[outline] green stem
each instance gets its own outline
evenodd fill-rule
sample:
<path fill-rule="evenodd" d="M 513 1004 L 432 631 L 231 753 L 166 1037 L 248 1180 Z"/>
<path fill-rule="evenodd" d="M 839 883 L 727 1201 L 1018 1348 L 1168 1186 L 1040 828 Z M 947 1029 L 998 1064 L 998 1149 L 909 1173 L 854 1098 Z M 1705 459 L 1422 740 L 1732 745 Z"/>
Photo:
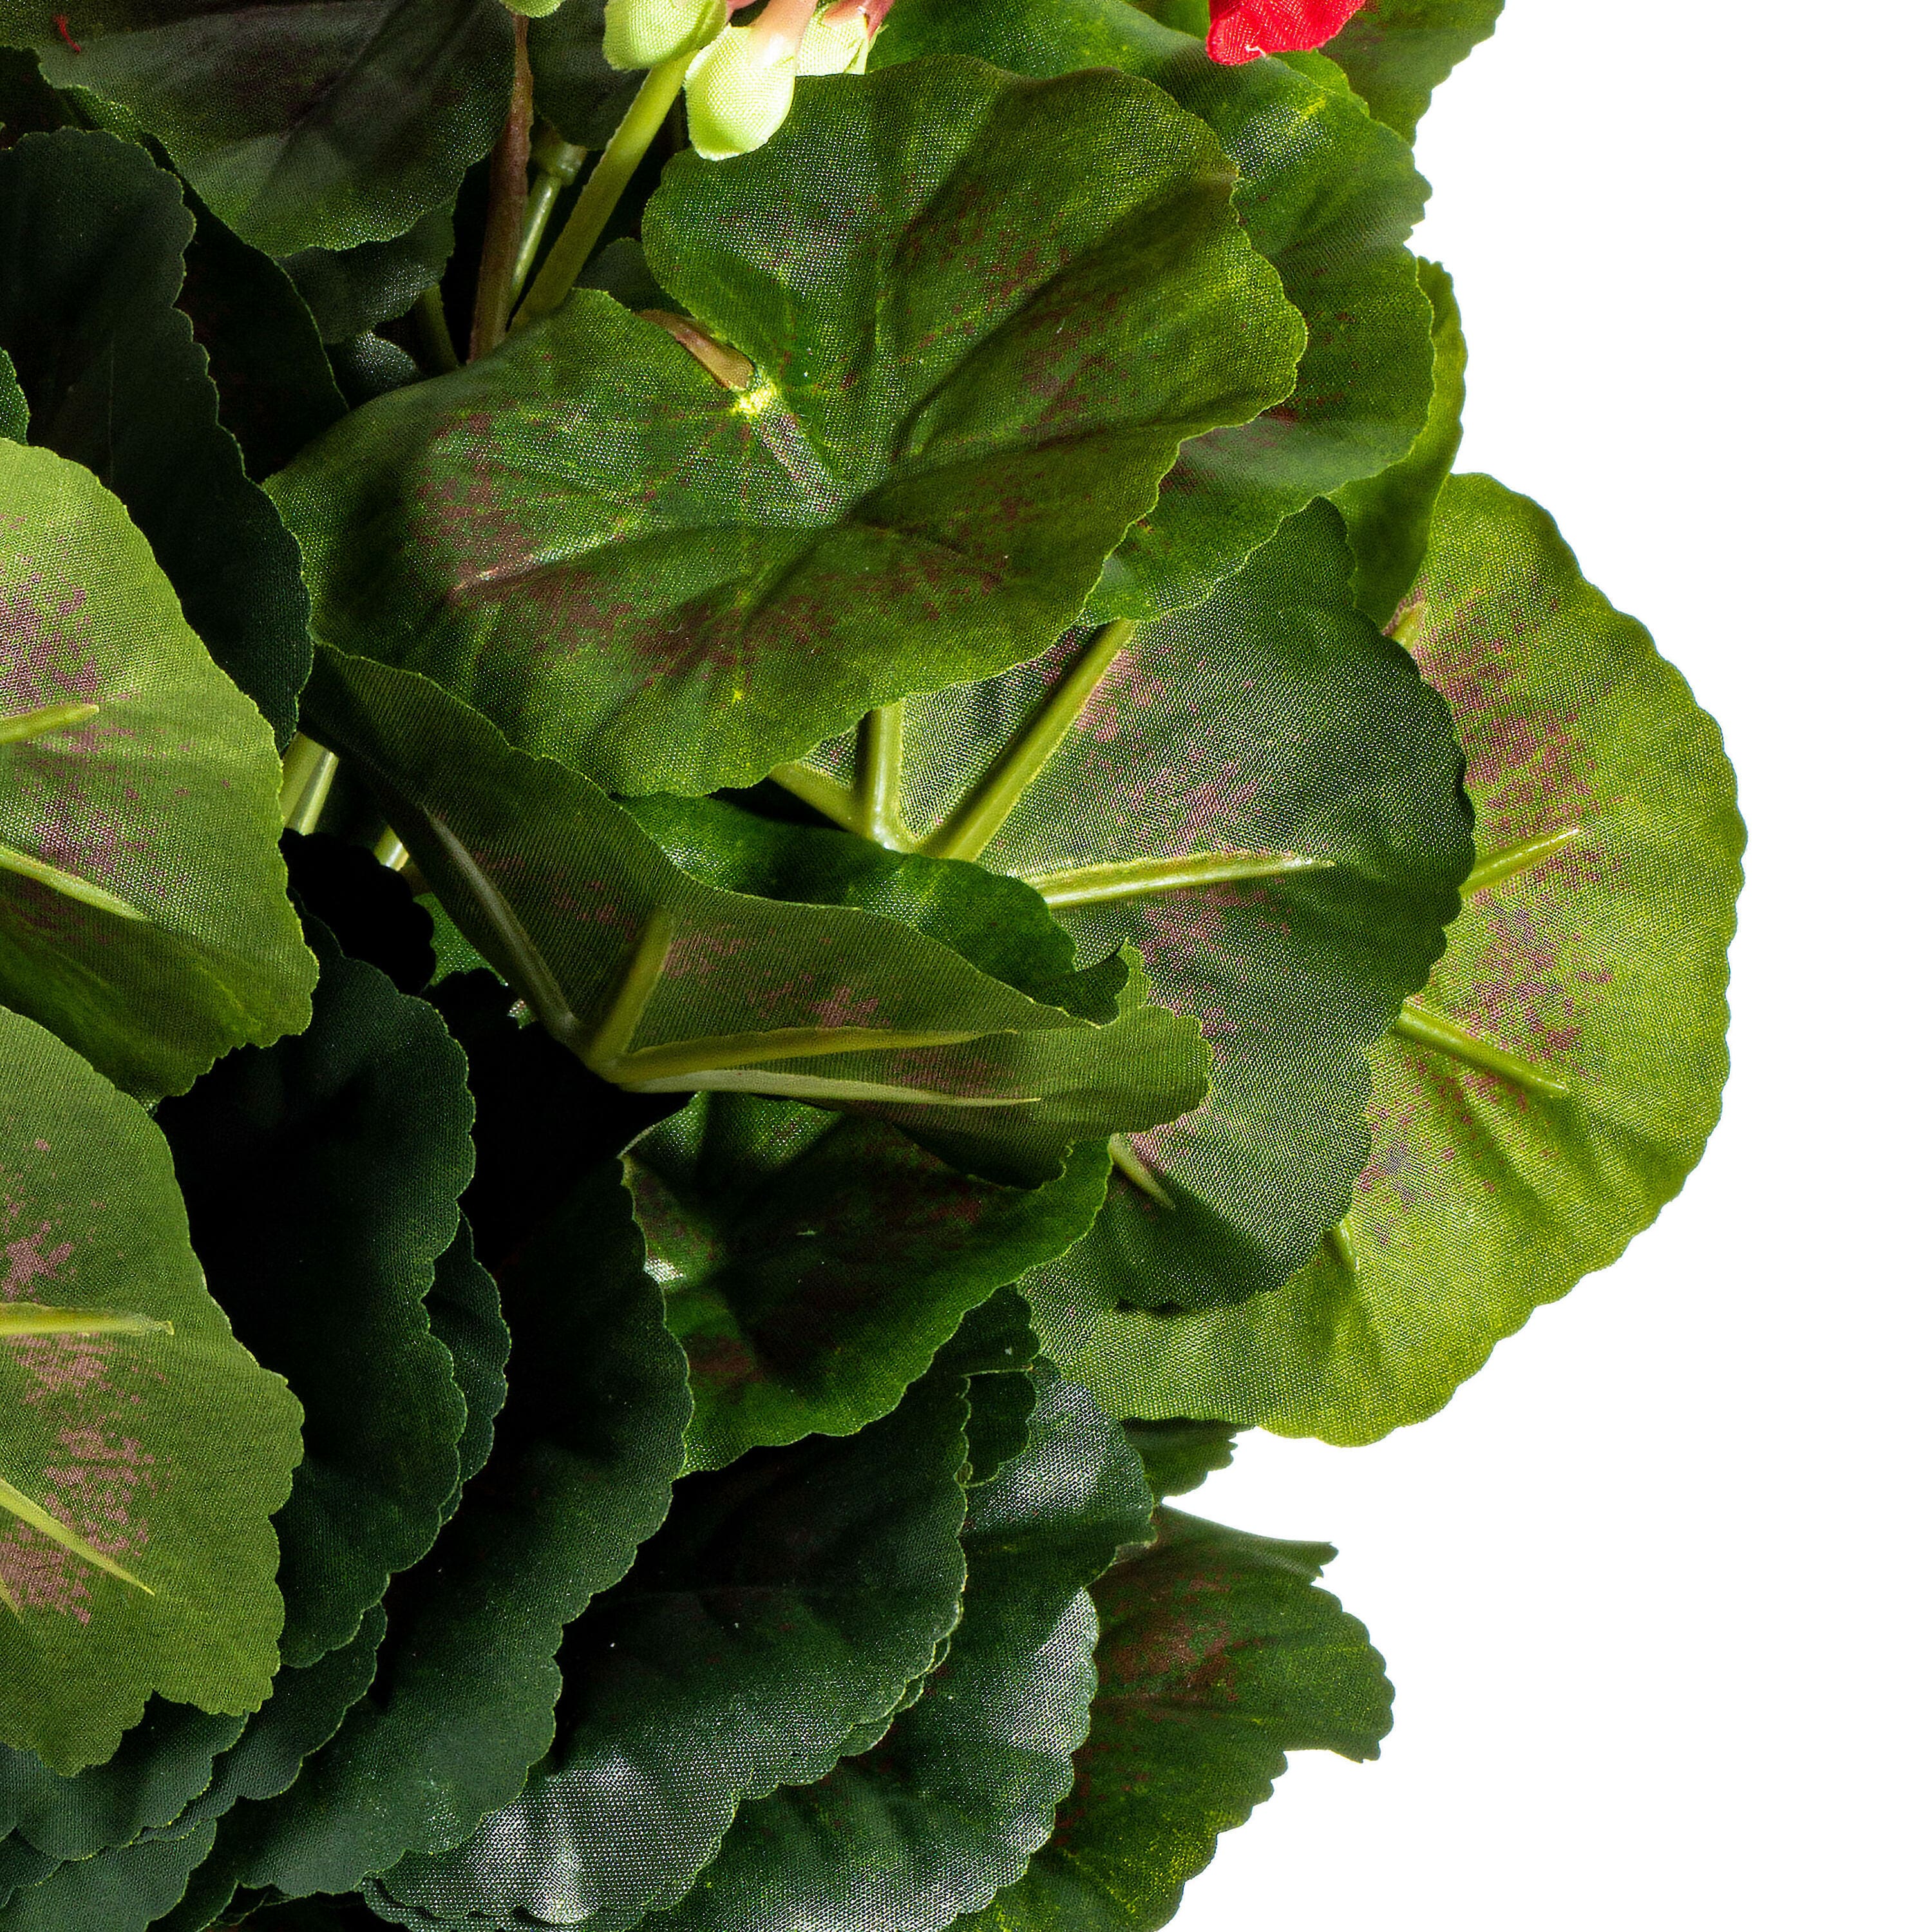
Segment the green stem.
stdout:
<path fill-rule="evenodd" d="M 980 782 L 920 848 L 932 856 L 968 860 L 978 859 L 1070 730 L 1100 679 L 1138 628 L 1134 620 L 1121 620 L 1108 625 L 1096 635 L 1059 685 Z"/>
<path fill-rule="evenodd" d="M 1522 842 L 1476 864 L 1464 882 L 1461 890 L 1465 898 L 1534 867 L 1583 836 L 1584 827 L 1572 826 Z"/>
<path fill-rule="evenodd" d="M 419 335 L 434 368 L 439 374 L 452 373 L 461 367 L 448 325 L 440 286 L 432 284 L 418 297 L 414 308 Z"/>
<path fill-rule="evenodd" d="M 909 841 L 899 815 L 904 722 L 903 704 L 896 702 L 873 710 L 862 721 L 858 734 L 856 798 L 862 835 L 888 849 L 904 850 Z"/>
<path fill-rule="evenodd" d="M 545 127 L 533 146 L 538 178 L 530 189 L 518 250 L 510 281 L 512 302 L 522 291 L 532 268 L 550 220 L 563 189 L 574 182 L 590 152 L 586 148 L 565 142 L 553 130 Z"/>
<path fill-rule="evenodd" d="M 282 761 L 284 778 L 280 793 L 280 812 L 284 828 L 305 835 L 315 831 L 340 763 L 337 755 L 299 732 L 292 740 Z"/>
<path fill-rule="evenodd" d="M 514 19 L 514 64 L 510 104 L 506 124 L 492 152 L 488 207 L 469 346 L 470 359 L 474 361 L 494 349 L 506 334 L 513 296 L 512 278 L 520 249 L 528 196 L 532 82 L 527 49 L 528 20 L 519 14 Z"/>
<path fill-rule="evenodd" d="M 865 815 L 862 806 L 855 792 L 830 775 L 800 761 L 781 765 L 769 774 L 771 780 L 844 829 L 865 836 Z"/>
<path fill-rule="evenodd" d="M 661 62 L 648 73 L 621 124 L 604 153 L 511 324 L 514 329 L 560 307 L 572 290 L 629 182 L 646 155 L 679 94 L 695 52 Z"/>
<path fill-rule="evenodd" d="M 400 837 L 392 826 L 386 826 L 375 842 L 372 852 L 380 864 L 392 871 L 401 872 L 410 864 L 410 855 Z"/>
<path fill-rule="evenodd" d="M 1349 1215 L 1346 1213 L 1328 1232 L 1328 1240 L 1339 1260 L 1352 1276 L 1360 1274 L 1363 1263 L 1359 1241 Z"/>
<path fill-rule="evenodd" d="M 673 936 L 674 922 L 668 914 L 658 910 L 650 914 L 631 961 L 603 1019 L 583 1050 L 582 1058 L 592 1070 L 600 1072 L 628 1053 L 646 1008 L 657 986 Z"/>
<path fill-rule="evenodd" d="M 1432 1012 L 1412 999 L 1405 1001 L 1397 1016 L 1394 1031 L 1408 1040 L 1448 1054 L 1482 1071 L 1504 1078 L 1543 1097 L 1558 1100 L 1568 1097 L 1572 1089 L 1563 1078 L 1472 1034 L 1442 1015 Z"/>
<path fill-rule="evenodd" d="M 1207 884 L 1332 868 L 1334 861 L 1289 854 L 1231 851 L 1094 865 L 1029 877 L 1025 880 L 1053 908 L 1105 902 Z"/>

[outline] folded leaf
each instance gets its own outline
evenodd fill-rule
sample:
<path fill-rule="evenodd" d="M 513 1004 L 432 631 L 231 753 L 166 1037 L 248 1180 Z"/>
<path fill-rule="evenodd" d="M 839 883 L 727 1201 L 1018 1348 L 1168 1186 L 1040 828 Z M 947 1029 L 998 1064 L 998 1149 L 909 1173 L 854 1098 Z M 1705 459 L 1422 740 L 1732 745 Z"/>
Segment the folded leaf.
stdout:
<path fill-rule="evenodd" d="M 447 910 L 556 1037 L 614 1083 L 636 1092 L 752 1091 L 862 1109 L 905 1127 L 986 1178 L 1026 1186 L 1057 1176 L 1075 1143 L 1170 1118 L 1199 1098 L 1204 1058 L 1196 1027 L 1130 993 L 1118 1018 L 1103 1027 L 1026 998 L 909 927 L 856 909 L 755 899 L 701 884 L 674 866 L 626 812 L 563 766 L 512 750 L 485 722 L 420 676 L 326 650 L 308 700 L 316 729 L 368 780 Z"/>
<path fill-rule="evenodd" d="M 654 274 L 712 338 L 674 334 L 590 290 L 466 370 L 381 398 L 316 444 L 276 482 L 275 496 L 302 542 L 321 638 L 343 650 L 424 672 L 481 709 L 522 748 L 562 758 L 614 791 L 699 793 L 756 779 L 889 698 L 989 674 L 1037 654 L 1074 618 L 1128 525 L 1148 511 L 1184 438 L 1252 417 L 1292 387 L 1300 323 L 1229 208 L 1234 173 L 1212 134 L 1146 82 L 1102 71 L 1031 83 L 950 59 L 872 76 L 801 81 L 793 115 L 770 146 L 722 166 L 679 154 L 648 206 L 644 240 Z"/>
<path fill-rule="evenodd" d="M 666 1330 L 614 1163 L 592 1178 L 500 1284 L 515 1346 L 511 1388 L 490 1458 L 424 1563 L 392 1586 L 385 1603 L 390 1625 L 374 1689 L 280 1798 L 241 1806 L 223 1823 L 221 1851 L 242 1882 L 298 1896 L 348 1890 L 412 1851 L 436 1852 L 462 1842 L 488 1813 L 511 1801 L 552 1742 L 562 1677 L 555 1660 L 563 1631 L 598 1594 L 620 1580 L 665 1515 L 689 1412 L 682 1357 Z"/>
<path fill-rule="evenodd" d="M 1380 118 L 1411 141 L 1436 87 L 1479 44 L 1491 35 L 1502 10 L 1503 0 L 1366 0 L 1361 10 L 1323 51 L 1346 70 L 1352 87 Z"/>
<path fill-rule="evenodd" d="M 853 1731 L 889 1716 L 955 1627 L 967 1574 L 959 1539 L 967 1504 L 960 1478 L 966 1455 L 964 1378 L 940 1366 L 915 1386 L 895 1412 L 852 1436 L 752 1452 L 725 1469 L 679 1483 L 670 1516 L 628 1575 L 572 1626 L 560 1657 L 566 1682 L 556 1743 L 520 1796 L 459 1849 L 434 1859 L 410 1858 L 381 1876 L 382 1898 L 410 1908 L 411 1919 L 558 1923 L 614 1932 L 685 1895 L 745 1800 L 824 1777 L 846 1752 Z"/>
<path fill-rule="evenodd" d="M 325 928 L 310 927 L 322 967 L 310 1029 L 273 1046 L 235 1054 L 155 1116 L 168 1140 L 206 1280 L 242 1339 L 262 1361 L 287 1377 L 307 1412 L 304 1460 L 278 1525 L 290 1616 L 282 1645 L 288 1662 L 303 1666 L 350 1640 L 394 1574 L 414 1564 L 434 1540 L 459 1478 L 466 1406 L 425 1304 L 458 1229 L 458 1202 L 473 1170 L 464 1057 L 430 1006 L 401 994 L 374 968 L 343 956 Z"/>
<path fill-rule="evenodd" d="M 1085 622 L 1156 616 L 1197 602 L 1313 496 L 1384 469 L 1408 451 L 1424 427 L 1431 400 L 1430 310 L 1405 242 L 1421 214 L 1427 189 L 1402 142 L 1370 117 L 1334 64 L 1313 55 L 1228 66 L 1208 60 L 1198 38 L 1158 24 L 1124 0 L 898 0 L 874 64 L 945 52 L 970 54 L 1037 77 L 1106 64 L 1146 77 L 1210 126 L 1241 172 L 1234 208 L 1306 320 L 1307 338 L 1292 393 L 1253 422 L 1216 430 L 1184 445 L 1153 514 L 1128 535 L 1082 615 Z"/>
<path fill-rule="evenodd" d="M 1363 1442 L 1432 1414 L 1533 1310 L 1613 1260 L 1679 1189 L 1715 1122 L 1725 1072 L 1726 967 L 1744 842 L 1732 775 L 1715 727 L 1642 629 L 1586 583 L 1547 515 L 1485 477 L 1453 478 L 1438 507 L 1429 563 L 1397 626 L 1449 702 L 1468 754 L 1480 856 L 1444 958 L 1372 1057 L 1372 1146 L 1345 1222 L 1307 1270 L 1285 1290 L 1235 1309 L 1194 1314 L 1106 1313 L 1069 1366 L 1107 1404 L 1137 1414 L 1214 1414 L 1337 1442 Z"/>
<path fill-rule="evenodd" d="M 305 1024 L 315 969 L 286 896 L 278 840 L 280 772 L 268 727 L 208 658 L 126 511 L 86 471 L 50 452 L 0 441 L 0 494 L 9 514 L 0 538 L 0 996 L 53 1030 L 128 1090 L 144 1096 L 182 1090 L 220 1054 L 246 1041 L 266 1042 Z"/>
<path fill-rule="evenodd" d="M 300 1449 L 300 1408 L 284 1383 L 254 1364 L 202 1284 L 164 1138 L 142 1109 L 32 1022 L 0 1010 L 0 1195 L 10 1204 L 5 1300 L 148 1316 L 172 1329 L 0 1338 L 0 1469 L 10 1522 L 0 1542 L 0 1742 L 35 1753 L 62 1774 L 105 1760 L 153 1694 L 214 1713 L 248 1712 L 268 1696 L 283 1617 L 270 1516 L 286 1498 Z M 22 1499 L 58 1533 L 20 1512 Z"/>
<path fill-rule="evenodd" d="M 511 78 L 512 22 L 497 0 L 319 0 L 296 10 L 266 0 L 216 6 L 205 0 L 82 0 L 57 16 L 32 0 L 0 0 L 0 39 L 35 50 L 58 86 L 86 88 L 119 106 L 160 142 L 203 200 L 240 236 L 273 255 L 318 245 L 339 250 L 402 234 L 428 209 L 452 196 L 466 169 L 487 152 L 506 116 Z"/>
<path fill-rule="evenodd" d="M 1208 1864 L 1217 1834 L 1243 1822 L 1286 1767 L 1287 1751 L 1321 1748 L 1355 1760 L 1372 1759 L 1390 1725 L 1392 1691 L 1363 1627 L 1313 1581 L 1335 1552 L 1324 1546 L 1278 1543 L 1162 1508 L 1156 1546 L 1112 1570 L 1093 1589 L 1101 1624 L 1092 1730 L 1075 1759 L 1076 1780 L 1048 1844 L 1036 1856 L 1023 1879 L 958 1927 L 966 1932 L 1149 1932 L 1173 1916 L 1184 1883 Z"/>
<path fill-rule="evenodd" d="M 262 493 L 249 480 L 190 320 L 175 305 L 184 295 L 184 254 L 196 229 L 178 183 L 133 145 L 104 133 L 68 130 L 29 136 L 0 155 L 0 214 L 8 243 L 0 262 L 0 345 L 9 351 L 31 409 L 27 440 L 85 465 L 119 496 L 179 597 L 186 620 L 286 742 L 309 663 L 308 607 L 295 544 Z"/>

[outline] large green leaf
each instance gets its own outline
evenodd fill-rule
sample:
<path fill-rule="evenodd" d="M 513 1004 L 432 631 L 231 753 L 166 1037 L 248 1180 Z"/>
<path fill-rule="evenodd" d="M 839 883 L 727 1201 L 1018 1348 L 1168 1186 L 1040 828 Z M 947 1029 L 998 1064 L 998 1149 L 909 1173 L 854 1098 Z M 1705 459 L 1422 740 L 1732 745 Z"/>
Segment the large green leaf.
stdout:
<path fill-rule="evenodd" d="M 1200 1097 L 1205 1058 L 1195 1025 L 1127 993 L 1120 1017 L 1104 1027 L 1027 998 L 910 927 L 860 910 L 754 898 L 704 885 L 674 867 L 627 812 L 565 766 L 514 750 L 481 718 L 419 676 L 325 650 L 309 699 L 315 728 L 368 778 L 446 909 L 556 1036 L 613 1081 L 634 1091 L 751 1090 L 865 1109 L 908 1128 L 951 1159 L 1002 1183 L 1030 1184 L 1057 1175 L 1076 1142 L 1173 1118 Z"/>
<path fill-rule="evenodd" d="M 459 1478 L 466 1409 L 448 1350 L 434 1334 L 426 1300 L 458 1230 L 458 1202 L 474 1166 L 464 1057 L 431 1006 L 400 994 L 376 968 L 344 957 L 325 929 L 310 928 L 322 965 L 312 1025 L 302 1034 L 229 1058 L 156 1116 L 171 1148 L 196 1250 L 210 1284 L 244 1342 L 290 1382 L 308 1413 L 304 1460 L 278 1525 L 290 1616 L 283 1650 L 298 1666 L 350 1640 L 395 1572 L 414 1564 L 434 1540 Z"/>
<path fill-rule="evenodd" d="M 1681 1186 L 1715 1122 L 1725 1071 L 1726 966 L 1744 843 L 1732 776 L 1715 727 L 1642 629 L 1587 584 L 1547 515 L 1485 477 L 1453 478 L 1438 506 L 1430 560 L 1399 626 L 1449 702 L 1468 754 L 1480 857 L 1443 961 L 1372 1058 L 1372 1148 L 1340 1232 L 1288 1288 L 1237 1309 L 1184 1316 L 1109 1312 L 1069 1366 L 1108 1405 L 1135 1414 L 1213 1414 L 1342 1443 L 1367 1441 L 1433 1413 L 1534 1310 L 1613 1260 Z"/>
<path fill-rule="evenodd" d="M 1434 390 L 1426 425 L 1406 456 L 1376 476 L 1352 483 L 1335 493 L 1334 500 L 1343 514 L 1357 562 L 1354 581 L 1356 602 L 1376 623 L 1386 625 L 1414 583 L 1426 554 L 1434 507 L 1461 445 L 1468 350 L 1450 278 L 1438 264 L 1425 261 L 1418 265 L 1421 285 L 1431 299 L 1434 313 Z"/>
<path fill-rule="evenodd" d="M 891 1410 L 970 1310 L 1033 1266 L 1065 1251 L 1089 1228 L 1104 1193 L 1109 1163 L 1098 1143 L 1076 1148 L 1063 1178 L 1034 1190 L 1004 1188 L 960 1174 L 887 1124 L 746 1095 L 704 1094 L 646 1136 L 632 1151 L 628 1169 L 653 1273 L 665 1290 L 668 1318 L 690 1358 L 695 1410 L 686 1452 L 689 1467 L 718 1469 L 756 1445 L 790 1442 L 812 1432 L 844 1436 Z"/>
<path fill-rule="evenodd" d="M 125 109 L 162 143 L 207 204 L 242 238 L 278 256 L 314 245 L 340 249 L 398 235 L 454 191 L 464 170 L 490 146 L 508 110 L 512 45 L 510 18 L 496 0 L 316 0 L 294 10 L 269 0 L 77 0 L 57 16 L 32 0 L 0 0 L 0 39 L 35 50 L 58 86 L 86 88 Z"/>
<path fill-rule="evenodd" d="M 499 1924 L 533 1921 L 626 1932 L 645 1913 L 681 1899 L 713 1853 L 742 1801 L 824 1777 L 845 1753 L 854 1732 L 890 1716 L 957 1622 L 967 1569 L 959 1540 L 967 1502 L 959 1478 L 966 1456 L 964 1380 L 940 1364 L 892 1413 L 854 1436 L 752 1453 L 722 1471 L 680 1482 L 669 1517 L 627 1577 L 572 1626 L 560 1657 L 565 1682 L 556 1744 L 520 1796 L 460 1849 L 434 1860 L 410 1859 L 382 1876 L 380 1892 L 420 1924 L 466 1916 Z"/>
<path fill-rule="evenodd" d="M 284 1383 L 254 1364 L 202 1284 L 164 1138 L 141 1108 L 32 1021 L 0 1010 L 0 1198 L 6 1202 L 8 1268 L 0 1312 L 0 1370 L 5 1402 L 0 1433 L 0 1503 L 12 1520 L 0 1544 L 0 1740 L 68 1773 L 105 1760 L 153 1694 L 213 1712 L 246 1712 L 268 1695 L 283 1618 L 269 1518 L 285 1498 L 300 1449 L 300 1408 Z"/>
<path fill-rule="evenodd" d="M 817 1785 L 785 1788 L 745 1807 L 686 1900 L 651 1922 L 668 1932 L 794 1932 L 834 1925 L 844 1932 L 936 1932 L 1017 1879 L 1072 1782 L 1072 1754 L 1085 1733 L 1094 1688 L 1094 1612 L 1083 1586 L 1110 1564 L 1119 1548 L 1146 1539 L 1150 1503 L 1137 1456 L 1077 1388 L 1045 1369 L 1029 1448 L 992 1481 L 972 1490 L 964 1537 L 968 1576 L 963 1615 L 944 1662 L 871 1750 L 844 1761 Z"/>
<path fill-rule="evenodd" d="M 960 1932 L 1150 1932 L 1173 1916 L 1184 1883 L 1210 1862 L 1217 1834 L 1241 1823 L 1269 1792 L 1292 1750 L 1323 1748 L 1358 1760 L 1373 1758 L 1390 1726 L 1392 1691 L 1362 1625 L 1313 1582 L 1335 1552 L 1324 1546 L 1277 1543 L 1162 1508 L 1156 1547 L 1112 1570 L 1094 1587 L 1101 1624 L 1092 1731 L 1076 1757 L 1076 1784 L 1060 1811 L 1054 1834 L 1019 1882 L 960 1925 Z"/>
<path fill-rule="evenodd" d="M 1352 86 L 1379 118 L 1412 141 L 1434 90 L 1474 48 L 1491 35 L 1502 10 L 1504 0 L 1366 0 L 1361 10 L 1324 50 L 1348 74 Z"/>
<path fill-rule="evenodd" d="M 1191 1114 L 1136 1138 L 1120 1158 L 1140 1178 L 1118 1178 L 1091 1237 L 1028 1280 L 1036 1310 L 1053 1314 L 1060 1348 L 1078 1340 L 1066 1304 L 1210 1305 L 1281 1286 L 1341 1214 L 1366 1150 L 1367 1052 L 1436 956 L 1471 849 L 1448 711 L 1404 656 L 1354 608 L 1341 518 L 1325 503 L 1304 512 L 1206 604 L 1141 632 L 1112 658 L 1066 736 L 984 848 L 986 865 L 1032 879 L 1090 956 L 1130 943 L 1161 998 L 1198 1016 L 1215 1051 L 1213 1095 Z M 1114 640 L 1109 633 L 990 683 L 908 701 L 904 714 L 906 837 L 917 840 L 1006 746 L 1024 740 L 1047 693 L 1078 689 Z"/>
<path fill-rule="evenodd" d="M 220 1054 L 244 1041 L 267 1042 L 304 1024 L 315 968 L 286 895 L 278 838 L 280 772 L 268 726 L 208 658 L 126 511 L 85 470 L 50 452 L 0 441 L 0 497 L 8 509 L 0 554 L 0 997 L 48 1026 L 128 1090 L 146 1096 L 182 1090 Z"/>
<path fill-rule="evenodd" d="M 1332 64 L 1310 55 L 1226 68 L 1208 60 L 1199 39 L 1158 24 L 1124 0 L 898 0 L 874 64 L 944 52 L 971 54 L 1034 76 L 1106 64 L 1145 76 L 1210 126 L 1241 172 L 1234 208 L 1306 319 L 1308 338 L 1293 393 L 1253 422 L 1216 430 L 1184 446 L 1153 514 L 1118 550 L 1084 614 L 1086 622 L 1155 616 L 1196 602 L 1312 497 L 1382 470 L 1404 455 L 1424 427 L 1431 398 L 1430 310 L 1405 242 L 1421 214 L 1427 190 L 1402 142 L 1372 118 Z"/>
<path fill-rule="evenodd" d="M 224 1856 L 243 1882 L 298 1895 L 348 1890 L 410 1852 L 443 1851 L 466 1839 L 484 1815 L 512 1800 L 552 1742 L 562 1677 L 555 1659 L 564 1630 L 597 1594 L 620 1580 L 665 1515 L 690 1410 L 682 1356 L 665 1328 L 615 1164 L 593 1175 L 500 1283 L 515 1345 L 511 1388 L 491 1456 L 425 1562 L 392 1586 L 386 1602 L 390 1626 L 374 1689 L 281 1798 L 241 1807 L 222 1826 Z"/>
<path fill-rule="evenodd" d="M 700 793 L 758 778 L 889 698 L 989 674 L 1038 653 L 1074 618 L 1126 527 L 1149 508 L 1184 438 L 1252 417 L 1291 387 L 1301 325 L 1229 208 L 1234 172 L 1209 130 L 1146 82 L 1103 71 L 1032 83 L 946 59 L 872 76 L 802 81 L 790 119 L 766 148 L 720 165 L 679 154 L 646 210 L 644 239 L 654 274 L 729 352 L 706 349 L 716 377 L 671 332 L 590 290 L 466 370 L 380 398 L 317 444 L 278 482 L 276 496 L 302 541 L 321 637 L 344 650 L 423 670 L 478 706 L 524 748 L 562 758 L 614 791 Z"/>
<path fill-rule="evenodd" d="M 190 320 L 174 305 L 184 291 L 184 252 L 195 227 L 178 183 L 137 148 L 106 134 L 65 130 L 28 136 L 0 156 L 0 344 L 9 352 L 30 406 L 29 440 L 84 464 L 119 496 L 172 582 L 188 620 L 218 663 L 255 701 L 286 742 L 309 663 L 308 611 L 296 546 L 262 492 L 248 478 L 237 442 L 218 418 L 218 396 Z"/>

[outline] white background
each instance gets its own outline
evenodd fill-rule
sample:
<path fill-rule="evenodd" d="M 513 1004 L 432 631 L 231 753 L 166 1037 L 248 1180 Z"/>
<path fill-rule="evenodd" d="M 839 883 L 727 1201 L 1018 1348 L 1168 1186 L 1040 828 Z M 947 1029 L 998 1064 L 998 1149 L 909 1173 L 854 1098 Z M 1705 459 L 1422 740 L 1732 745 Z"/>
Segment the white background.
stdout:
<path fill-rule="evenodd" d="M 1500 31 L 1439 92 L 1418 146 L 1436 196 L 1418 246 L 1455 273 L 1472 349 L 1463 468 L 1486 470 L 1552 510 L 1594 582 L 1648 624 L 1726 730 L 1752 838 L 1734 979 L 1733 1074 L 1724 1121 L 1684 1194 L 1616 1266 L 1539 1315 L 1436 1420 L 1366 1450 L 1246 1437 L 1235 1466 L 1183 1504 L 1262 1532 L 1340 1544 L 1330 1580 L 1390 1660 L 1397 1727 L 1375 1765 L 1305 1754 L 1186 1897 L 1178 1932 L 1328 1925 L 1357 1932 L 1630 1932 L 1931 1927 L 1925 1488 L 1932 1229 L 1926 1183 L 1932 713 L 1928 703 L 1928 239 L 1932 191 L 1923 162 L 1932 56 L 1919 1 L 1510 0 Z"/>

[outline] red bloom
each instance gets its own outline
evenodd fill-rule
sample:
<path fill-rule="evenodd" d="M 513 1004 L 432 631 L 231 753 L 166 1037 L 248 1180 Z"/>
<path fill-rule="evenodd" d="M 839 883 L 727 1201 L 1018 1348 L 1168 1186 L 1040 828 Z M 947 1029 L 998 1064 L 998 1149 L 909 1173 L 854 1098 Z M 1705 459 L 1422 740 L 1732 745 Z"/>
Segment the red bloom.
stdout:
<path fill-rule="evenodd" d="M 1210 0 L 1211 22 L 1205 44 L 1210 58 L 1222 64 L 1240 64 L 1268 53 L 1314 50 L 1333 38 L 1365 3 L 1365 0 Z"/>

